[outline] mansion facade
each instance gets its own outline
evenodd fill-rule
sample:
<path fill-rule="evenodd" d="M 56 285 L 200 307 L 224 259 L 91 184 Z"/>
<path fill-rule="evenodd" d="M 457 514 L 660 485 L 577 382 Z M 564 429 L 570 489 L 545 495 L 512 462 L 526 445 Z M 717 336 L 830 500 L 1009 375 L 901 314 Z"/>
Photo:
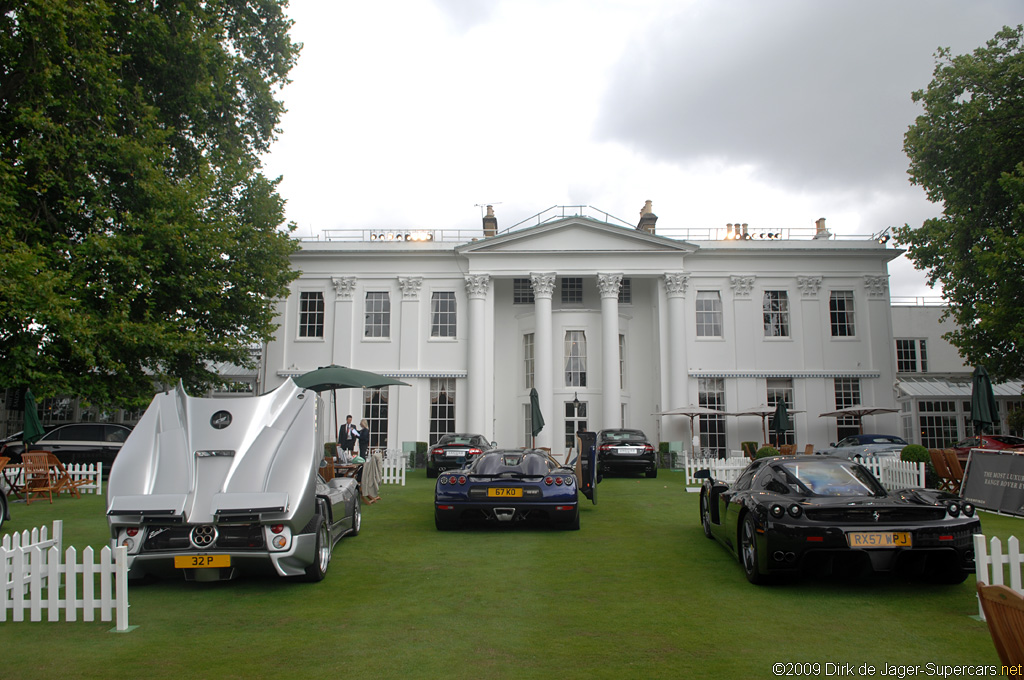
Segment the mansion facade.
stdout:
<path fill-rule="evenodd" d="M 739 224 L 711 230 L 680 232 L 659 226 L 648 201 L 635 227 L 588 207 L 554 208 L 500 233 L 490 206 L 479 231 L 327 232 L 324 240 L 305 241 L 292 260 L 299 273 L 288 298 L 279 302 L 279 331 L 265 350 L 261 381 L 269 391 L 288 378 L 331 363 L 368 370 L 404 380 L 409 386 L 336 392 L 338 414 L 368 419 L 374 444 L 399 448 L 406 442 L 434 441 L 445 432 L 473 432 L 510 447 L 536 445 L 560 453 L 572 446 L 577 429 L 640 428 L 654 441 L 691 442 L 696 434 L 702 449 L 722 454 L 746 441 L 765 442 L 763 418 L 724 415 L 786 400 L 794 425 L 779 443 L 824 446 L 858 430 L 856 423 L 818 414 L 854 404 L 896 407 L 894 333 L 888 285 L 888 263 L 901 253 L 873 237 L 835 238 L 820 220 L 809 228 L 761 233 Z M 867 417 L 866 431 L 899 432 L 898 413 Z M 698 405 L 724 413 L 692 419 L 660 412 Z M 529 395 L 535 388 L 545 424 L 534 440 Z"/>

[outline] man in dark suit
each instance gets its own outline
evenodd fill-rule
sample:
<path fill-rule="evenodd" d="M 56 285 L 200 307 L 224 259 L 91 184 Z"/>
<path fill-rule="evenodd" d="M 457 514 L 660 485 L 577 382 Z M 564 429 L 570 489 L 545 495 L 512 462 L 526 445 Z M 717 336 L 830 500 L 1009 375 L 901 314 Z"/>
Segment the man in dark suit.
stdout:
<path fill-rule="evenodd" d="M 351 457 L 355 442 L 358 441 L 358 430 L 356 426 L 352 421 L 352 416 L 348 415 L 345 422 L 341 427 L 338 437 L 338 442 L 340 447 L 345 453 L 344 455 L 349 458 Z"/>

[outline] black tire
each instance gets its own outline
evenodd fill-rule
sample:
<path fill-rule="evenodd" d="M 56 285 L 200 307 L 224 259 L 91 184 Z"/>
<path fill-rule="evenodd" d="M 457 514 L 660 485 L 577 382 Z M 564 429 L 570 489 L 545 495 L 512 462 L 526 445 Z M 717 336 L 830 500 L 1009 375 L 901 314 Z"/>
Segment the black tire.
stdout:
<path fill-rule="evenodd" d="M 305 568 L 304 580 L 308 582 L 318 582 L 323 580 L 327 572 L 331 558 L 333 545 L 332 545 L 329 525 L 324 519 L 322 515 L 317 515 L 314 525 L 314 532 L 316 537 L 313 563 Z"/>
<path fill-rule="evenodd" d="M 353 512 L 353 522 L 352 527 L 349 533 L 350 536 L 356 536 L 359 534 L 361 527 L 361 501 L 357 494 L 354 505 Z"/>
<path fill-rule="evenodd" d="M 435 510 L 435 526 L 438 531 L 451 531 L 459 528 L 459 522 L 448 519 L 442 519 Z"/>
<path fill-rule="evenodd" d="M 655 468 L 650 470 L 646 471 L 646 477 L 649 478 L 656 478 L 657 476 L 657 468 Z"/>
<path fill-rule="evenodd" d="M 9 520 L 9 508 L 7 500 L 5 494 L 1 488 L 0 491 L 0 529 L 8 518 Z"/>
<path fill-rule="evenodd" d="M 700 517 L 702 526 L 705 536 L 709 539 L 713 538 L 711 527 L 709 500 L 706 491 L 702 490 L 700 496 Z"/>
<path fill-rule="evenodd" d="M 739 544 L 740 548 L 740 559 L 747 580 L 753 584 L 762 584 L 766 582 L 766 577 L 760 572 L 758 555 L 756 526 L 752 515 L 748 513 L 744 517 L 740 532 Z"/>

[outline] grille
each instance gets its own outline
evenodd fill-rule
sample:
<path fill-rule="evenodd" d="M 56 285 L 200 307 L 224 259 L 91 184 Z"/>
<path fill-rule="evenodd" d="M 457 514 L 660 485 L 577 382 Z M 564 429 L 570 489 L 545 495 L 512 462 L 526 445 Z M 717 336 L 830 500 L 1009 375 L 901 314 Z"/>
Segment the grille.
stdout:
<path fill-rule="evenodd" d="M 873 508 L 838 507 L 840 508 L 808 508 L 805 513 L 808 519 L 815 521 L 861 523 L 867 524 L 878 523 L 896 523 L 937 521 L 942 519 L 947 515 L 944 507 Z"/>
<path fill-rule="evenodd" d="M 261 526 L 257 524 L 243 525 L 226 525 L 222 524 L 215 527 L 216 538 L 206 546 L 198 541 L 196 543 L 204 548 L 233 549 L 260 549 L 265 547 L 264 536 Z M 177 551 L 193 549 L 191 538 L 195 529 L 214 529 L 213 524 L 202 527 L 178 526 L 149 526 L 143 547 L 144 551 Z M 210 536 L 215 532 L 209 532 Z"/>

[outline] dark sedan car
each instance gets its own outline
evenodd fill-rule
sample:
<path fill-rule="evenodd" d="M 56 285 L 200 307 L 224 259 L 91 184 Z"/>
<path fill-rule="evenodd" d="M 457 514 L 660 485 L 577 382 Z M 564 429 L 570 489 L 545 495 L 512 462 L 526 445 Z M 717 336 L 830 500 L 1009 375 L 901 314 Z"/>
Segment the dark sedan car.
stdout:
<path fill-rule="evenodd" d="M 453 433 L 443 435 L 434 446 L 430 448 L 427 459 L 427 477 L 436 478 L 441 471 L 461 468 L 467 464 L 475 457 L 486 451 L 497 447 L 496 442 L 489 442 L 483 435 L 463 433 Z"/>
<path fill-rule="evenodd" d="M 65 465 L 74 464 L 87 464 L 104 463 L 103 476 L 108 477 L 111 465 L 132 429 L 124 425 L 109 423 L 72 423 L 57 426 L 42 436 L 31 448 L 35 450 L 42 450 L 54 453 Z"/>
<path fill-rule="evenodd" d="M 711 479 L 706 470 L 696 473 L 704 479 L 700 497 L 700 518 L 706 537 L 716 539 L 738 558 L 750 583 L 763 583 L 773 575 L 818 570 L 826 573 L 907 572 L 930 582 L 961 583 L 975 570 L 972 536 L 982 530 L 973 506 L 951 493 L 926 489 L 909 489 L 889 493 L 866 468 L 855 462 L 837 457 L 779 456 L 752 461 L 732 485 Z"/>
<path fill-rule="evenodd" d="M 475 522 L 498 524 L 511 524 L 523 522 L 539 522 L 566 529 L 579 530 L 578 490 L 589 496 L 593 488 L 593 480 L 581 485 L 572 469 L 561 465 L 543 450 L 491 450 L 480 455 L 464 468 L 439 474 L 435 487 L 435 525 L 440 530 L 456 529 L 464 523 Z"/>
<path fill-rule="evenodd" d="M 650 478 L 657 477 L 657 462 L 655 449 L 642 430 L 630 429 L 607 429 L 599 432 L 596 441 L 598 466 L 599 472 L 628 472 L 632 473 L 643 472 Z"/>

